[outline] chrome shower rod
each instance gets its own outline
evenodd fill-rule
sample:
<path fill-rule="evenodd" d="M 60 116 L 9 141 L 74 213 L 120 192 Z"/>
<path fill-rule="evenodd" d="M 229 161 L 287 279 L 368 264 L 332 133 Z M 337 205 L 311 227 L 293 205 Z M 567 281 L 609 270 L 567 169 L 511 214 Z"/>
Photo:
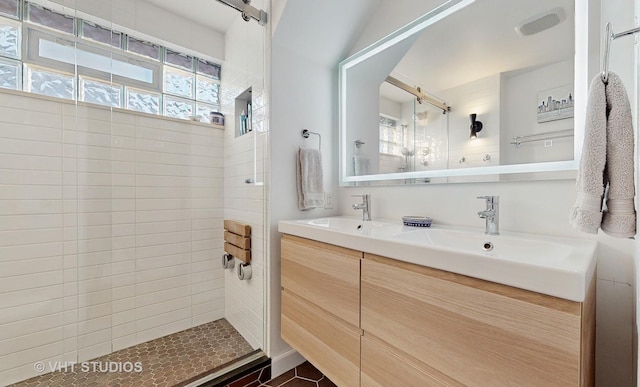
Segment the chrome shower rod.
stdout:
<path fill-rule="evenodd" d="M 217 0 L 217 1 L 233 8 L 240 12 L 241 12 L 243 19 L 248 22 L 252 18 L 257 21 L 261 25 L 266 25 L 267 21 L 267 13 L 254 7 L 250 5 L 250 0 Z"/>
<path fill-rule="evenodd" d="M 435 99 L 425 94 L 419 87 L 415 88 L 403 82 L 398 79 L 391 76 L 387 76 L 385 80 L 386 82 L 399 88 L 415 96 L 418 103 L 426 102 L 440 109 L 445 113 L 451 111 L 451 107 L 446 104 Z"/>

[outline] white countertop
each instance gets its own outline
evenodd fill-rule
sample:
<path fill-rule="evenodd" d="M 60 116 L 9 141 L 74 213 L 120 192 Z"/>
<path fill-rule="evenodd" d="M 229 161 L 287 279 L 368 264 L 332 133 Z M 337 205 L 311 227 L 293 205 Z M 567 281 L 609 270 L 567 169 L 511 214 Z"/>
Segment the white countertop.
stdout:
<path fill-rule="evenodd" d="M 595 270 L 597 243 L 592 240 L 505 232 L 496 236 L 484 234 L 484 230 L 478 229 L 438 226 L 424 228 L 404 226 L 401 221 L 380 220 L 366 222 L 354 217 L 329 217 L 315 219 L 279 221 L 279 232 L 404 261 L 469 276 L 578 302 L 583 302 Z M 490 251 L 482 250 L 487 241 L 494 246 Z"/>

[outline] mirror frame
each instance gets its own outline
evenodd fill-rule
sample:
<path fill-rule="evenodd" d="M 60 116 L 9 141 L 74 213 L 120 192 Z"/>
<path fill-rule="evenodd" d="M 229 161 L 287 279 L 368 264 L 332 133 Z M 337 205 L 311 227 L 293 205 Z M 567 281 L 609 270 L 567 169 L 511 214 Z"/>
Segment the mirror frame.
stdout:
<path fill-rule="evenodd" d="M 535 172 L 559 172 L 574 171 L 578 169 L 583 143 L 586 108 L 586 99 L 589 82 L 588 75 L 589 51 L 588 2 L 578 0 L 574 0 L 575 20 L 574 94 L 581 97 L 575 99 L 574 130 L 574 160 L 466 168 L 403 172 L 383 174 L 352 176 L 348 175 L 351 164 L 347 162 L 346 117 L 348 110 L 346 103 L 348 70 L 356 65 L 413 35 L 420 33 L 429 26 L 474 2 L 476 0 L 450 0 L 440 6 L 426 13 L 403 27 L 343 60 L 338 66 L 339 98 L 339 180 L 340 186 L 350 186 L 362 182 L 449 177 L 514 174 L 523 174 Z"/>

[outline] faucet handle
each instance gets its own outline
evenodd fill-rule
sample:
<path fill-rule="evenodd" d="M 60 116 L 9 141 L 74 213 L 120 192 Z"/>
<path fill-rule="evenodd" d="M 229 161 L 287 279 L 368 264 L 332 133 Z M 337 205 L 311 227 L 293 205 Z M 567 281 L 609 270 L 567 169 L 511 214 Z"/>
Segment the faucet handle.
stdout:
<path fill-rule="evenodd" d="M 485 195 L 487 196 L 478 196 L 477 199 L 483 199 L 487 201 L 488 202 L 498 202 L 499 198 L 499 196 Z"/>

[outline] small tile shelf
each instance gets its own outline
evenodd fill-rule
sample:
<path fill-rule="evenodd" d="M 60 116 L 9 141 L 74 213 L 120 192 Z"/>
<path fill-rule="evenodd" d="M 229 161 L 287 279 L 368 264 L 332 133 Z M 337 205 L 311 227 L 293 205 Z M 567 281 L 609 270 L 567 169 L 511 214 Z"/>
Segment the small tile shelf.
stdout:
<path fill-rule="evenodd" d="M 248 133 L 252 131 L 252 88 L 250 87 L 240 94 L 235 100 L 235 109 L 236 125 L 235 136 L 238 137 Z"/>

